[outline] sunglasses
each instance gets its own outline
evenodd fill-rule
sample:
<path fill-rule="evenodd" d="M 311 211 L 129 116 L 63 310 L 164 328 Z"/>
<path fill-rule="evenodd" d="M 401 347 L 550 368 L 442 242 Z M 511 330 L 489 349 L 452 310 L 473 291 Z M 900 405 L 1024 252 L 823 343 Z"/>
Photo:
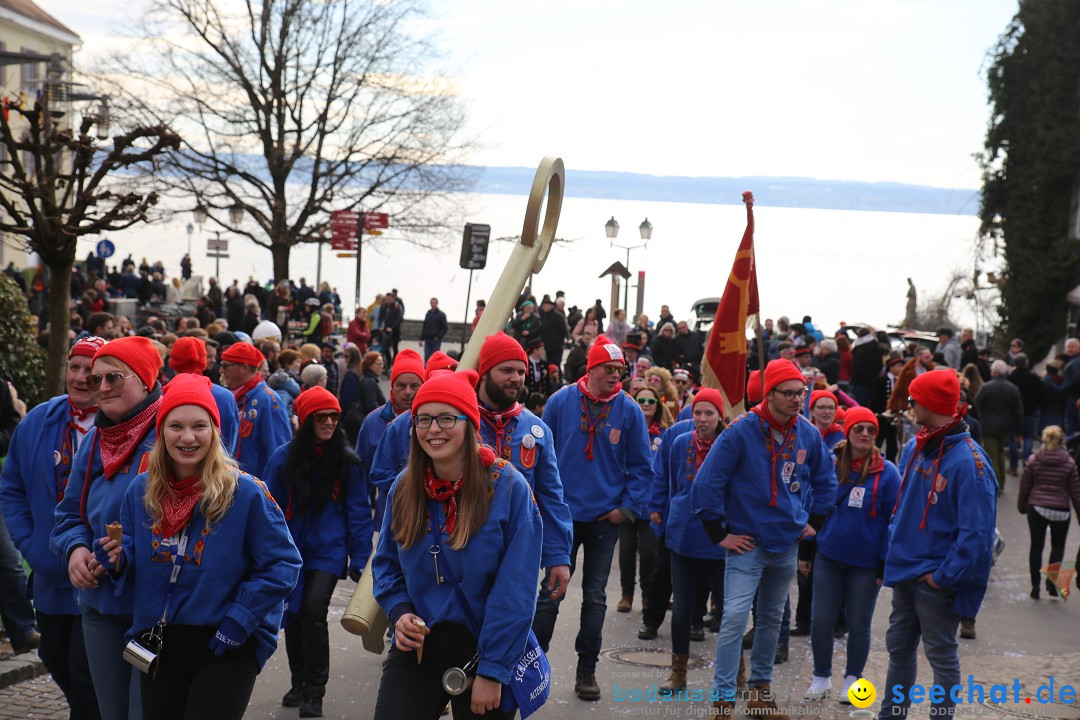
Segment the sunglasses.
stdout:
<path fill-rule="evenodd" d="M 621 367 L 612 365 L 605 365 L 601 367 L 603 373 L 609 376 L 612 376 L 621 374 Z"/>
<path fill-rule="evenodd" d="M 639 397 L 635 399 L 639 405 L 650 405 L 648 406 L 656 405 L 659 401 L 655 398 L 651 398 Z"/>
<path fill-rule="evenodd" d="M 879 430 L 872 425 L 867 424 L 865 425 L 855 425 L 850 432 L 853 434 L 863 434 L 871 436 L 876 436 Z"/>
<path fill-rule="evenodd" d="M 336 423 L 340 420 L 341 414 L 340 412 L 322 412 L 313 414 L 314 422 L 317 424 Z"/>
<path fill-rule="evenodd" d="M 135 377 L 135 374 L 126 375 L 117 371 L 101 374 L 90 374 L 87 379 L 88 384 L 92 390 L 99 390 L 103 380 L 107 382 L 110 388 L 117 391 L 121 389 L 128 378 Z"/>

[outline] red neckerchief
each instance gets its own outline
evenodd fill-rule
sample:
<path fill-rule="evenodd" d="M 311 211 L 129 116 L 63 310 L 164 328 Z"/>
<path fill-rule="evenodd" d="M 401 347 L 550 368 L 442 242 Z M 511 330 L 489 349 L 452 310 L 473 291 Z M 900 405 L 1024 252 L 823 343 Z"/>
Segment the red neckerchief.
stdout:
<path fill-rule="evenodd" d="M 261 374 L 257 372 L 253 378 L 240 387 L 233 390 L 234 396 L 238 405 L 242 403 L 246 394 L 254 388 L 262 379 Z"/>
<path fill-rule="evenodd" d="M 656 437 L 662 435 L 662 428 L 660 428 L 658 421 L 654 420 L 648 425 L 648 434 L 652 437 Z"/>
<path fill-rule="evenodd" d="M 134 417 L 111 427 L 99 427 L 100 447 L 103 469 L 106 479 L 110 480 L 122 467 L 153 426 L 161 401 L 160 397 Z"/>
<path fill-rule="evenodd" d="M 936 458 L 930 476 L 930 488 L 919 528 L 920 530 L 925 529 L 928 512 L 934 496 L 936 479 L 945 448 L 944 437 L 963 422 L 961 415 L 955 415 L 949 422 L 929 432 L 924 426 L 916 436 L 916 445 L 915 452 L 921 452 L 929 442 L 935 439 L 941 440 Z M 898 490 L 897 498 L 892 513 L 893 517 L 897 511 L 903 489 L 911 469 L 915 464 L 914 452 L 906 469 Z"/>
<path fill-rule="evenodd" d="M 868 457 L 870 458 L 870 465 L 867 473 L 874 475 L 874 482 L 872 490 L 871 507 L 870 517 L 876 517 L 876 497 L 878 490 L 880 477 L 885 467 L 884 460 L 876 447 L 872 449 L 870 454 L 861 458 L 853 458 L 850 464 L 849 481 L 852 474 L 860 475 L 865 462 Z"/>
<path fill-rule="evenodd" d="M 830 433 L 839 432 L 843 433 L 843 427 L 838 424 L 834 422 L 827 428 L 823 430 L 819 429 L 821 434 L 823 438 L 827 437 Z"/>
<path fill-rule="evenodd" d="M 430 464 L 425 470 L 424 490 L 428 498 L 442 502 L 445 518 L 445 529 L 448 535 L 452 535 L 456 526 L 458 509 L 456 499 L 456 494 L 459 490 L 462 478 L 460 477 L 453 482 L 435 477 Z"/>
<path fill-rule="evenodd" d="M 56 493 L 57 503 L 63 500 L 68 482 L 75 450 L 75 433 L 84 434 L 88 433 L 88 428 L 84 428 L 76 421 L 85 419 L 95 414 L 98 410 L 98 405 L 84 410 L 73 406 L 69 401 L 69 418 L 67 426 L 62 435 L 60 454 L 60 460 L 56 468 Z"/>
<path fill-rule="evenodd" d="M 499 413 L 495 412 L 482 403 L 479 404 L 480 420 L 493 429 L 495 446 L 494 451 L 497 456 L 509 461 L 511 457 L 512 449 L 511 438 L 513 430 L 512 420 L 522 413 L 523 406 L 516 401 L 510 408 Z"/>
<path fill-rule="evenodd" d="M 80 409 L 71 404 L 69 399 L 69 414 L 72 419 L 70 423 L 72 427 L 85 435 L 86 431 L 74 422 L 77 420 L 85 420 L 89 417 L 95 415 L 99 409 L 97 405 L 91 407 L 86 409 Z"/>
<path fill-rule="evenodd" d="M 170 477 L 168 481 L 169 491 L 165 492 L 161 499 L 162 517 L 160 523 L 160 533 L 163 538 L 170 538 L 182 530 L 188 523 L 195 507 L 201 497 L 201 474 L 197 473 L 185 480 L 177 481 Z"/>
<path fill-rule="evenodd" d="M 786 425 L 781 425 L 774 417 L 769 410 L 767 403 L 761 402 L 750 410 L 759 416 L 760 420 L 764 423 L 762 429 L 765 436 L 767 450 L 770 455 L 771 465 L 771 493 L 770 506 L 776 506 L 777 500 L 776 465 L 778 458 L 786 448 L 789 452 L 794 449 L 794 443 L 797 433 L 795 424 L 798 420 L 798 416 L 792 417 Z M 782 441 L 778 450 L 775 445 L 775 440 L 772 433 L 773 428 L 782 433 Z"/>
<path fill-rule="evenodd" d="M 586 379 L 583 377 L 578 380 L 577 387 L 581 393 L 581 430 L 586 433 L 588 437 L 584 452 L 586 459 L 590 461 L 594 460 L 593 447 L 597 427 L 601 426 L 610 413 L 611 401 L 622 392 L 622 383 L 617 383 L 611 394 L 603 397 L 599 397 L 592 394 L 587 387 Z M 591 410 L 589 406 L 589 401 L 602 405 L 600 411 L 595 418 L 592 417 Z"/>
<path fill-rule="evenodd" d="M 688 465 L 692 462 L 693 472 L 691 479 L 695 476 L 701 465 L 714 443 L 718 435 L 711 440 L 707 441 L 701 438 L 696 429 L 691 432 L 691 438 L 688 444 Z"/>

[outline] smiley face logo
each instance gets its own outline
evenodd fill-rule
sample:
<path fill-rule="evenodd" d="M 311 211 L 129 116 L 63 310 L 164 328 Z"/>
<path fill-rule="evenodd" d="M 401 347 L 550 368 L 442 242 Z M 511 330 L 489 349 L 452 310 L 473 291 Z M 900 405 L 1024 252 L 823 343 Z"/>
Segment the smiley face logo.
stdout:
<path fill-rule="evenodd" d="M 876 697 L 876 689 L 874 685 L 864 678 L 861 678 L 852 684 L 848 690 L 848 698 L 852 705 L 858 708 L 863 709 L 872 705 Z"/>

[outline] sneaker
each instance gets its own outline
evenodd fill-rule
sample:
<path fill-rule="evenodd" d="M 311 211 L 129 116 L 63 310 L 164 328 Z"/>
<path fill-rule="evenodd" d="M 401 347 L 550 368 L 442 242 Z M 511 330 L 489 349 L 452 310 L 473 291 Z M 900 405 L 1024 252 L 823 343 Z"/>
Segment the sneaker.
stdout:
<path fill-rule="evenodd" d="M 809 626 L 797 624 L 791 629 L 790 634 L 792 637 L 809 636 L 811 631 Z"/>
<path fill-rule="evenodd" d="M 962 619 L 961 622 L 959 636 L 964 639 L 976 639 L 975 619 Z"/>
<path fill-rule="evenodd" d="M 826 698 L 831 691 L 832 687 L 830 678 L 826 678 L 814 676 L 811 684 L 804 694 L 804 699 L 809 700 L 822 700 Z"/>
<path fill-rule="evenodd" d="M 848 693 L 850 687 L 858 681 L 858 677 L 851 675 L 846 675 L 844 681 L 844 685 L 842 693 L 839 699 L 840 704 L 851 704 Z"/>
<path fill-rule="evenodd" d="M 578 669 L 576 675 L 576 679 L 574 691 L 578 698 L 585 701 L 598 701 L 601 697 L 601 691 L 595 679 L 594 671 L 589 671 Z"/>
<path fill-rule="evenodd" d="M 690 635 L 690 641 L 703 642 L 705 639 L 705 631 L 703 626 L 695 626 L 691 628 Z"/>
<path fill-rule="evenodd" d="M 302 687 L 294 686 L 282 697 L 281 704 L 284 707 L 299 707 L 303 700 L 303 692 Z"/>
<path fill-rule="evenodd" d="M 617 605 L 617 611 L 621 613 L 629 613 L 632 608 L 632 597 L 622 596 L 619 601 Z"/>
<path fill-rule="evenodd" d="M 637 637 L 641 640 L 652 640 L 657 638 L 658 634 L 658 629 L 647 624 L 643 623 L 638 632 Z"/>

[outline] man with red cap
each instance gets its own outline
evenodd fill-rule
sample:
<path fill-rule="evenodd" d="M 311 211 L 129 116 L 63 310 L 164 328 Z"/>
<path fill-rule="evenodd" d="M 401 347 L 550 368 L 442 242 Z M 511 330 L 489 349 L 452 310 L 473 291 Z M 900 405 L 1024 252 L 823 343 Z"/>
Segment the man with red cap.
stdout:
<path fill-rule="evenodd" d="M 54 514 L 58 503 L 63 497 L 75 455 L 91 428 L 98 408 L 88 383 L 93 356 L 106 342 L 101 338 L 90 336 L 77 340 L 69 352 L 65 379 L 67 394 L 55 397 L 31 410 L 14 430 L 0 477 L 0 504 L 13 543 L 33 571 L 33 609 L 26 603 L 25 611 L 27 631 L 14 625 L 6 629 L 17 653 L 27 634 L 34 634 L 34 612 L 40 634 L 39 655 L 67 699 L 73 718 L 98 718 L 98 707 L 85 650 L 80 612 L 66 566 L 49 547 L 49 536 L 55 523 Z"/>
<path fill-rule="evenodd" d="M 373 483 L 372 468 L 379 444 L 388 426 L 399 416 L 411 417 L 410 411 L 414 397 L 423 383 L 426 373 L 421 357 L 414 349 L 404 349 L 399 352 L 395 359 L 391 374 L 390 398 L 379 410 L 371 412 L 365 417 L 358 435 L 356 449 L 357 455 L 361 458 L 365 484 L 369 487 L 376 487 Z M 375 526 L 380 527 L 388 488 L 378 490 L 376 505 Z"/>
<path fill-rule="evenodd" d="M 889 660 L 886 687 L 890 689 L 882 701 L 880 718 L 905 717 L 911 700 L 908 690 L 916 683 L 916 655 L 920 640 L 934 673 L 934 683 L 946 689 L 945 696 L 931 705 L 931 715 L 951 716 L 955 703 L 949 690 L 962 682 L 956 634 L 961 618 L 975 618 L 986 590 L 992 559 L 996 515 L 997 481 L 984 449 L 971 438 L 963 418 L 956 412 L 961 389 L 955 372 L 950 369 L 927 371 L 912 380 L 908 388 L 910 408 L 921 431 L 904 447 L 898 464 L 902 479 L 893 510 L 883 584 L 893 589 L 890 623 L 886 638 Z M 903 688 L 903 701 L 896 703 L 893 688 Z"/>
<path fill-rule="evenodd" d="M 570 573 L 574 573 L 578 548 L 584 546 L 581 620 L 576 642 L 578 657 L 575 691 L 580 699 L 595 701 L 601 696 L 594 674 L 602 642 L 602 633 L 606 607 L 606 588 L 620 523 L 634 520 L 646 510 L 652 474 L 652 455 L 645 419 L 636 402 L 623 391 L 619 379 L 625 366 L 622 349 L 601 334 L 589 350 L 586 375 L 575 384 L 565 387 L 550 398 L 543 415 L 552 435 L 561 477 L 574 479 L 564 494 L 573 518 L 573 544 L 570 556 Z M 563 597 L 541 592 L 533 626 L 542 648 L 548 648 Z M 548 432 L 539 426 L 531 433 L 540 440 Z"/>
<path fill-rule="evenodd" d="M 197 337 L 187 336 L 178 339 L 173 345 L 170 352 L 169 365 L 177 373 L 203 375 L 207 365 L 207 355 L 205 341 Z M 239 423 L 236 399 L 229 390 L 219 385 L 211 384 L 211 392 L 217 404 L 220 420 L 220 437 L 223 446 L 230 455 L 234 454 L 238 436 Z"/>
<path fill-rule="evenodd" d="M 770 685 L 784 607 L 797 566 L 798 541 L 814 534 L 832 508 L 838 486 L 832 460 L 819 431 L 799 417 L 807 391 L 801 371 L 787 359 L 771 360 L 764 372 L 764 400 L 731 423 L 717 440 L 698 471 L 692 492 L 694 520 L 702 522 L 711 540 L 727 550 L 723 614 L 717 644 L 714 680 L 715 708 L 721 715 L 732 715 L 743 637 L 754 598 L 758 598 L 758 612 L 752 651 L 750 681 L 752 693 L 747 710 L 782 717 L 772 697 Z"/>
<path fill-rule="evenodd" d="M 292 427 L 289 415 L 274 391 L 267 386 L 258 369 L 265 358 L 251 343 L 237 342 L 221 354 L 221 382 L 233 393 L 238 411 L 239 426 L 235 457 L 242 471 L 259 478 L 267 461 L 276 449 L 290 440 L 292 436 Z"/>
<path fill-rule="evenodd" d="M 486 338 L 480 350 L 478 361 L 479 382 L 477 388 L 480 417 L 479 431 L 483 442 L 519 470 L 534 492 L 544 526 L 544 537 L 541 564 L 546 570 L 547 581 L 539 590 L 559 597 L 564 593 L 570 577 L 570 554 L 573 537 L 573 521 L 565 500 L 550 429 L 542 420 L 517 401 L 523 390 L 527 364 L 526 354 L 518 342 L 501 331 Z"/>

